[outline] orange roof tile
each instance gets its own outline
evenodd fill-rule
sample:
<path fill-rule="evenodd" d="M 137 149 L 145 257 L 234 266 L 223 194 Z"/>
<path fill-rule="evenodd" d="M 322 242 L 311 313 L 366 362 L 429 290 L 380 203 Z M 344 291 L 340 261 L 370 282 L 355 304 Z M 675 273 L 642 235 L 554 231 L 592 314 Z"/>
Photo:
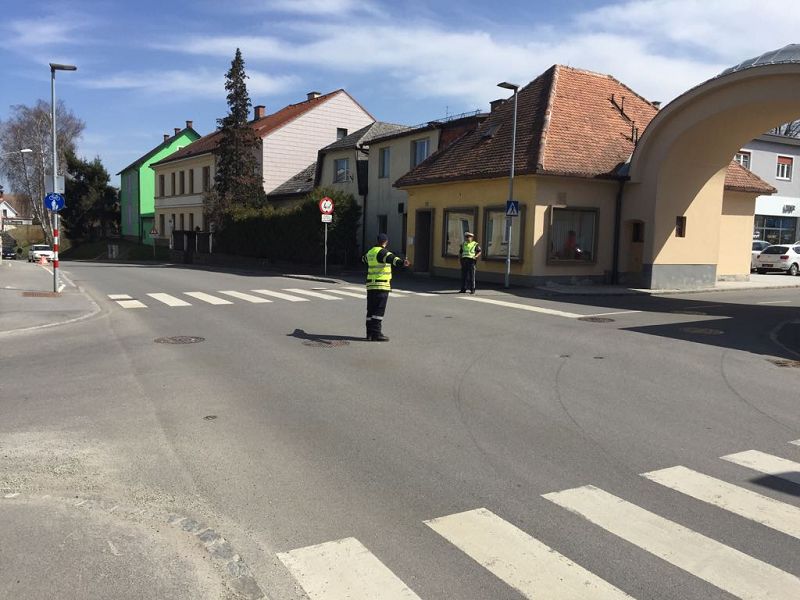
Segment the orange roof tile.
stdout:
<path fill-rule="evenodd" d="M 727 170 L 724 185 L 725 190 L 756 193 L 762 195 L 770 195 L 776 193 L 777 189 L 772 186 L 750 171 L 742 166 L 737 161 L 732 161 Z"/>

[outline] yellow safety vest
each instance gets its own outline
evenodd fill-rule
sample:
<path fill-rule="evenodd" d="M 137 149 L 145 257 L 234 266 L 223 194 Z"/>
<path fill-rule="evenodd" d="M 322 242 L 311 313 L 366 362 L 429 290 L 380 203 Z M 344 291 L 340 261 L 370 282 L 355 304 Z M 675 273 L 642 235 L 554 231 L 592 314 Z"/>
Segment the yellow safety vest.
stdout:
<path fill-rule="evenodd" d="M 478 244 L 475 240 L 471 242 L 464 242 L 462 245 L 462 250 L 461 255 L 463 258 L 476 259 L 476 251 Z"/>
<path fill-rule="evenodd" d="M 366 284 L 367 290 L 372 290 L 391 291 L 392 269 L 391 262 L 392 253 L 387 251 L 385 259 L 386 263 L 378 262 L 377 257 L 378 253 L 384 249 L 380 246 L 375 246 L 366 253 L 366 257 L 368 269 Z"/>

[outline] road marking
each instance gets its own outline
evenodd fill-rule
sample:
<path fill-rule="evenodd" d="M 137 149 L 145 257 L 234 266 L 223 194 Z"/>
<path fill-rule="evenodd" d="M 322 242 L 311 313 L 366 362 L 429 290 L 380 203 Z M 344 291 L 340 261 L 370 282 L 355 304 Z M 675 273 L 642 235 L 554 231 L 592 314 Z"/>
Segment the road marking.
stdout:
<path fill-rule="evenodd" d="M 236 291 L 221 291 L 218 293 L 224 294 L 228 296 L 242 300 L 252 303 L 270 303 L 273 301 L 268 299 L 255 296 L 254 295 Z"/>
<path fill-rule="evenodd" d="M 303 298 L 279 292 L 263 289 L 257 289 L 255 290 L 251 290 L 252 292 L 284 300 L 291 302 L 307 302 L 310 300 L 307 298 Z"/>
<path fill-rule="evenodd" d="M 115 300 L 121 307 L 128 309 L 139 308 L 147 308 L 147 306 L 138 300 L 130 299 L 132 300 Z"/>
<path fill-rule="evenodd" d="M 485 298 L 479 298 L 472 296 L 468 297 L 460 297 L 461 300 L 483 303 L 512 308 L 545 314 L 570 318 L 579 318 L 587 315 L 562 311 L 535 306 L 504 301 Z"/>
<path fill-rule="evenodd" d="M 172 307 L 191 306 L 191 303 L 185 301 L 181 299 L 171 295 L 164 293 L 148 293 L 147 295 L 167 305 Z"/>
<path fill-rule="evenodd" d="M 751 469 L 768 475 L 787 480 L 800 485 L 800 463 L 774 456 L 769 454 L 754 450 L 742 452 L 721 457 L 722 459 Z"/>
<path fill-rule="evenodd" d="M 800 578 L 646 510 L 593 486 L 587 486 L 544 495 L 543 497 L 566 509 L 583 517 L 608 531 L 734 596 L 747 600 L 789 600 L 800 598 Z"/>
<path fill-rule="evenodd" d="M 794 441 L 789 442 L 794 445 L 800 446 L 800 440 L 796 440 Z"/>
<path fill-rule="evenodd" d="M 214 305 L 229 305 L 234 303 L 227 300 L 202 292 L 184 292 L 184 294 L 194 298 L 208 303 Z"/>
<path fill-rule="evenodd" d="M 285 291 L 308 296 L 321 299 L 328 300 L 341 300 L 342 298 L 318 292 L 296 288 L 288 288 L 290 289 L 285 289 Z"/>
<path fill-rule="evenodd" d="M 755 304 L 762 305 L 779 304 L 790 303 L 793 301 L 789 300 L 781 300 L 779 301 L 772 301 L 758 302 Z"/>
<path fill-rule="evenodd" d="M 430 520 L 426 524 L 481 565 L 527 598 L 569 600 L 607 600 L 630 599 L 631 597 L 554 550 L 486 509 L 474 510 Z"/>
<path fill-rule="evenodd" d="M 393 290 L 389 292 L 389 297 L 396 298 L 404 298 L 408 297 L 412 292 L 405 292 L 398 290 Z M 362 292 L 362 293 L 366 292 L 365 287 L 346 286 L 344 289 Z M 329 291 L 334 291 L 333 289 Z"/>
<path fill-rule="evenodd" d="M 58 293 L 60 293 L 65 289 L 66 285 L 62 283 L 59 287 L 58 289 Z"/>
<path fill-rule="evenodd" d="M 127 294 L 110 294 L 109 293 L 108 298 L 112 300 L 122 300 L 131 299 L 131 296 Z"/>
<path fill-rule="evenodd" d="M 358 293 L 350 291 L 329 289 L 328 291 L 332 293 L 337 294 L 344 296 L 362 299 L 366 299 L 367 295 L 363 293 Z"/>
<path fill-rule="evenodd" d="M 418 596 L 399 579 L 374 555 L 355 538 L 347 538 L 340 540 L 278 554 L 278 557 L 298 581 L 311 600 L 407 600 L 420 600 Z"/>
<path fill-rule="evenodd" d="M 407 294 L 411 295 L 427 297 L 436 297 L 439 295 L 432 293 L 411 291 L 399 289 L 394 289 L 395 292 L 403 294 Z"/>
<path fill-rule="evenodd" d="M 682 466 L 676 466 L 671 468 L 645 473 L 642 476 L 662 485 L 756 522 L 796 538 L 800 539 L 800 508 L 779 501 L 738 486 L 733 485 Z"/>

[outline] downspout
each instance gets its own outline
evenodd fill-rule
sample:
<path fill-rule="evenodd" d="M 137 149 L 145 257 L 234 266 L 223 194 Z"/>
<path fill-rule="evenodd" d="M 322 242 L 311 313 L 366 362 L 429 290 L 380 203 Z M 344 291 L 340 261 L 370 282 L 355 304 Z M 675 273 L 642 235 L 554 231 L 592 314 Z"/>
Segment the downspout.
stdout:
<path fill-rule="evenodd" d="M 367 198 L 368 194 L 362 195 L 362 228 L 361 253 L 363 254 L 367 252 L 366 241 L 366 231 L 367 209 Z M 363 144 L 360 145 L 355 148 L 355 161 L 354 168 L 357 179 L 358 175 L 358 167 L 357 169 L 359 150 L 368 156 L 368 152 L 365 152 Z M 358 181 L 356 181 L 357 186 L 356 188 L 358 191 Z M 367 178 L 367 186 L 369 180 Z"/>
<path fill-rule="evenodd" d="M 621 236 L 622 214 L 622 204 L 625 184 L 629 179 L 628 175 L 619 178 L 619 185 L 616 197 L 615 212 L 614 235 L 614 248 L 612 266 L 611 283 L 615 285 L 619 283 L 619 268 L 620 250 Z"/>

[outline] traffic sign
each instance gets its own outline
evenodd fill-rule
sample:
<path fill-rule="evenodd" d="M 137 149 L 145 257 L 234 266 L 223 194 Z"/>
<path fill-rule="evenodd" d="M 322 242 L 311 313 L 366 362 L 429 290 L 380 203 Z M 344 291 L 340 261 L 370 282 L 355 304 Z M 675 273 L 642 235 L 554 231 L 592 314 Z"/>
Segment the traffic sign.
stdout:
<path fill-rule="evenodd" d="M 153 237 L 158 235 L 158 231 L 156 227 L 154 226 L 153 226 L 149 233 Z"/>
<path fill-rule="evenodd" d="M 332 215 L 330 214 L 321 214 L 321 219 L 323 223 L 332 223 Z"/>
<path fill-rule="evenodd" d="M 57 212 L 63 209 L 65 204 L 65 199 L 61 194 L 55 193 L 50 193 L 45 196 L 44 200 L 44 204 L 45 208 L 54 212 Z"/>
<path fill-rule="evenodd" d="M 322 198 L 319 202 L 319 206 L 320 212 L 324 215 L 329 215 L 333 214 L 334 210 L 334 203 L 331 198 L 326 196 Z"/>
<path fill-rule="evenodd" d="M 509 200 L 506 204 L 506 216 L 511 217 L 515 217 L 519 216 L 520 209 L 519 208 L 519 201 L 513 200 Z"/>

